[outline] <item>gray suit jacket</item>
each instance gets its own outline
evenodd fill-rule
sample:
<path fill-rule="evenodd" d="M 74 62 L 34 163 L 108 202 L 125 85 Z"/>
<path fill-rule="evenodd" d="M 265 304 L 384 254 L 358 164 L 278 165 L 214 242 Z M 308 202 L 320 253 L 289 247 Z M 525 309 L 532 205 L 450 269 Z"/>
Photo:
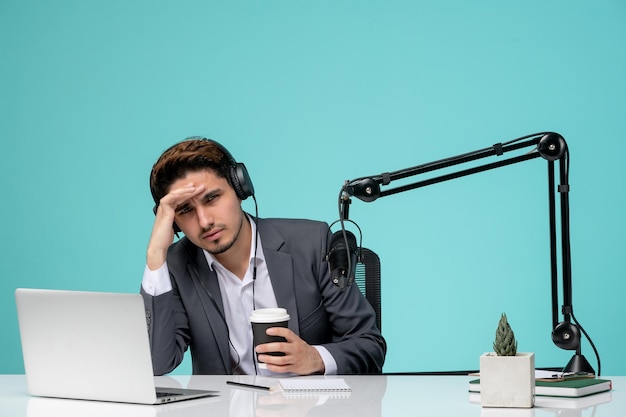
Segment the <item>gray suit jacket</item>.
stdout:
<path fill-rule="evenodd" d="M 330 281 L 328 263 L 324 260 L 329 232 L 327 223 L 308 220 L 282 219 L 259 219 L 258 228 L 268 269 L 279 307 L 286 308 L 290 315 L 289 328 L 311 345 L 323 345 L 332 355 L 337 363 L 339 374 L 381 373 L 386 352 L 386 343 L 375 323 L 375 313 L 355 284 L 342 291 Z M 170 292 L 153 297 L 141 290 L 145 302 L 155 375 L 166 374 L 179 365 L 188 346 L 192 349 L 193 374 L 231 374 L 232 367 L 229 351 L 229 338 L 217 276 L 209 267 L 203 252 L 185 237 L 169 248 L 167 260 L 173 288 Z"/>

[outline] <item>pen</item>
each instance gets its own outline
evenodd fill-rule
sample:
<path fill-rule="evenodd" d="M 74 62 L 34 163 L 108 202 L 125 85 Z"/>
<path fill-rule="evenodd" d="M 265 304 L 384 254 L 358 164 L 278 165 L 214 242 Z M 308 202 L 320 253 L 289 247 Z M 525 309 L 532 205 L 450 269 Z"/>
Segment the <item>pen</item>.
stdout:
<path fill-rule="evenodd" d="M 553 374 L 551 378 L 548 379 L 557 379 L 561 380 L 565 379 L 572 380 L 570 379 L 595 378 L 595 374 L 586 372 L 575 372 L 567 373 L 569 372 L 566 372 L 558 374 Z"/>
<path fill-rule="evenodd" d="M 270 390 L 271 388 L 272 387 L 244 383 L 232 381 L 226 381 L 226 384 L 250 388 L 260 389 L 265 390 Z"/>

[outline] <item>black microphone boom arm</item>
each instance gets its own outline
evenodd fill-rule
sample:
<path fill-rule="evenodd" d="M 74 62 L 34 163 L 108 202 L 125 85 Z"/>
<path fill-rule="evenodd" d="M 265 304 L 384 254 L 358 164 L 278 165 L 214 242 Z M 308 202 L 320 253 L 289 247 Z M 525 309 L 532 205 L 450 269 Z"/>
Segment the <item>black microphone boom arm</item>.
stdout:
<path fill-rule="evenodd" d="M 540 157 L 548 161 L 549 212 L 550 218 L 550 248 L 552 304 L 552 340 L 559 348 L 570 350 L 576 350 L 576 354 L 563 370 L 567 372 L 583 372 L 596 373 L 581 354 L 580 341 L 580 333 L 582 329 L 573 316 L 572 299 L 570 240 L 569 225 L 569 185 L 568 181 L 569 155 L 567 144 L 562 136 L 553 132 L 542 132 L 529 135 L 504 143 L 498 143 L 490 147 L 464 154 L 392 172 L 346 181 L 340 195 L 340 215 L 347 220 L 351 196 L 366 202 L 372 202 L 379 198 L 474 174 L 533 159 Z M 382 187 L 387 186 L 394 181 L 495 156 L 499 157 L 510 151 L 531 147 L 536 147 L 525 154 L 469 168 L 400 186 L 383 190 Z M 563 322 L 559 323 L 558 316 L 558 268 L 556 220 L 556 192 L 560 193 L 561 247 L 563 302 L 562 308 Z M 560 182 L 557 188 L 555 185 L 554 161 L 559 161 Z M 600 360 L 593 343 L 589 340 L 596 354 L 600 372 Z"/>
<path fill-rule="evenodd" d="M 372 202 L 378 198 L 465 176 L 536 158 L 541 156 L 545 158 L 554 158 L 556 147 L 560 146 L 558 137 L 552 136 L 558 134 L 550 133 L 544 135 L 545 148 L 555 148 L 550 153 L 546 150 L 533 152 L 521 156 L 510 158 L 505 160 L 468 169 L 384 191 L 381 191 L 381 185 L 387 185 L 393 181 L 410 177 L 492 156 L 501 156 L 506 152 L 532 146 L 537 146 L 541 140 L 540 134 L 530 135 L 505 144 L 499 143 L 485 149 L 440 160 L 393 172 L 367 177 L 363 177 L 347 182 L 344 187 L 344 191 L 348 194 L 366 202 Z M 558 152 L 563 152 L 562 146 L 566 146 L 564 139 Z M 530 138 L 532 138 L 523 142 L 514 142 Z"/>

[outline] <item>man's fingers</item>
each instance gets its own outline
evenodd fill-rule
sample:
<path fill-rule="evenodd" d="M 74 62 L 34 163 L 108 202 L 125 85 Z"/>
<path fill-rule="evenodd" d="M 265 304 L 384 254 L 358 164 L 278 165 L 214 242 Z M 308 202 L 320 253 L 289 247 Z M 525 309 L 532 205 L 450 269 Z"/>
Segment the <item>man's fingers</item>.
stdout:
<path fill-rule="evenodd" d="M 172 190 L 165 196 L 160 200 L 160 206 L 168 207 L 174 210 L 180 205 L 191 198 L 192 198 L 204 191 L 204 185 L 196 186 L 192 184 L 185 185 L 186 186 Z"/>

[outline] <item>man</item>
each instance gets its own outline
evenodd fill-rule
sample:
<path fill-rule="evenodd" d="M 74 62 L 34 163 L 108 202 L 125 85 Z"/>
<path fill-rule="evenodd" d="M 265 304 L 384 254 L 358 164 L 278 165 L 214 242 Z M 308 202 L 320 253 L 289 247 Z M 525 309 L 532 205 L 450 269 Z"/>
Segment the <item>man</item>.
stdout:
<path fill-rule="evenodd" d="M 241 201 L 255 193 L 244 165 L 236 162 L 224 147 L 210 139 L 190 138 L 167 149 L 153 166 L 150 181 L 156 216 L 147 251 L 147 260 L 141 291 L 145 302 L 155 375 L 160 375 L 171 371 L 179 365 L 187 348 L 191 347 L 193 374 L 332 374 L 381 373 L 387 345 L 375 324 L 375 312 L 354 284 L 344 291 L 331 283 L 325 255 L 329 232 L 327 223 L 306 220 L 253 218 L 242 210 Z M 252 346 L 252 330 L 248 320 L 253 308 L 285 307 L 290 317 L 288 328 L 269 328 L 267 334 L 283 337 L 286 341 Z M 258 368 L 254 352 L 259 354 L 258 360 L 267 363 L 267 371 Z M 173 244 L 174 234 L 181 230 L 185 236 Z M 267 352 L 282 352 L 283 356 L 268 356 Z"/>

